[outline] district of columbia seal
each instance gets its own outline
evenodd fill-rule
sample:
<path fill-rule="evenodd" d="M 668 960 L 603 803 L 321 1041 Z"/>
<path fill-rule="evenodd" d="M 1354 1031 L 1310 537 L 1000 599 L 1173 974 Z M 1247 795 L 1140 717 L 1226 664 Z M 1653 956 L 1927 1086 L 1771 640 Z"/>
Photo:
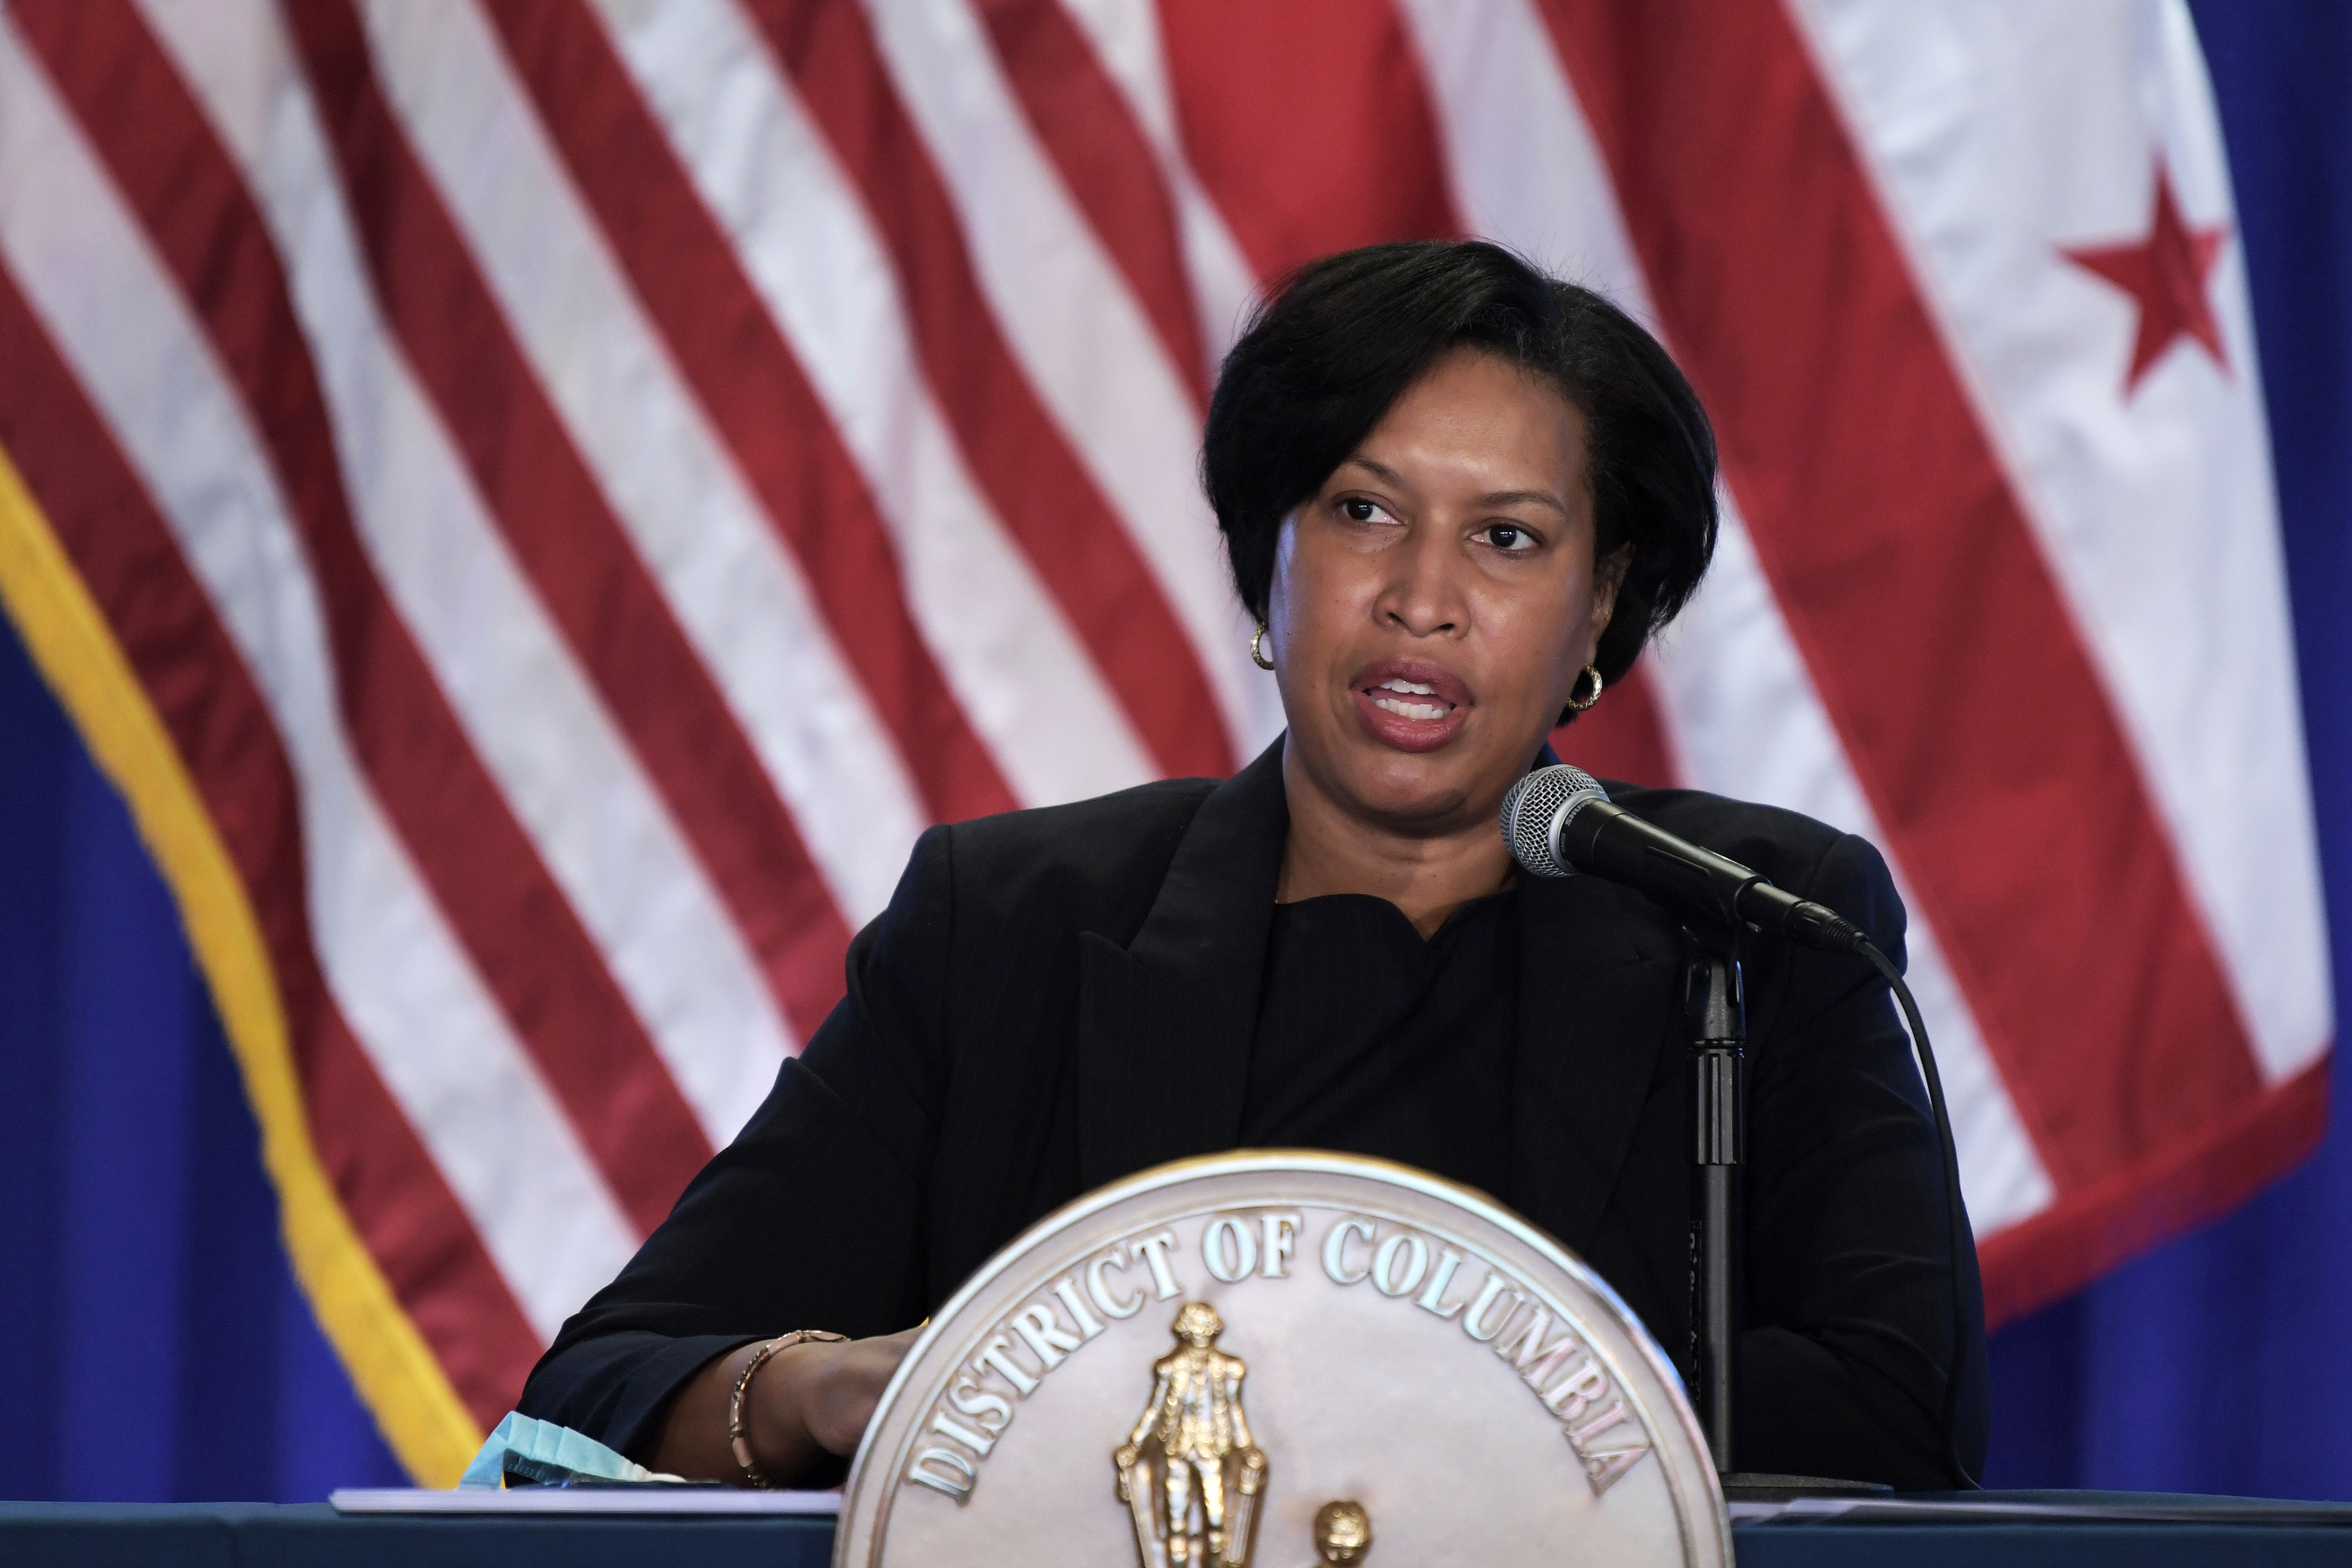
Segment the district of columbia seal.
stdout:
<path fill-rule="evenodd" d="M 1571 1568 L 1578 1563 L 1732 1568 L 1727 1511 L 1707 1450 L 1672 1364 L 1606 1284 L 1557 1243 L 1483 1195 L 1401 1165 L 1310 1151 L 1253 1151 L 1179 1162 L 1108 1184 L 1041 1220 L 982 1267 L 929 1321 L 881 1397 L 845 1487 L 834 1568 L 1033 1568 L 1067 1563 L 1097 1568 L 1303 1568 L 1475 1563 L 1482 1568 Z"/>

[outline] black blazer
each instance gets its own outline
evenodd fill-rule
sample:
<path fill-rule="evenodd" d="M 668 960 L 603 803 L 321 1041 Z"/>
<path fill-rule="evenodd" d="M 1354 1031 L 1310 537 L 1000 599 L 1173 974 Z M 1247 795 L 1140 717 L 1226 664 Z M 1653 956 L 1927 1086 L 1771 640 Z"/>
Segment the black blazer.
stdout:
<path fill-rule="evenodd" d="M 806 1327 L 871 1336 L 916 1324 L 1026 1225 L 1093 1187 L 1160 1162 L 1234 1147 L 1287 815 L 1278 743 L 1233 780 L 1162 782 L 1085 802 L 936 827 L 922 836 L 887 910 L 852 942 L 845 996 L 735 1142 L 713 1159 L 620 1276 L 572 1319 L 531 1374 L 520 1407 L 633 1451 L 650 1444 L 671 1394 L 708 1360 L 750 1340 Z M 1922 1088 L 1885 984 L 1859 962 L 1752 939 L 1746 952 L 1751 1065 L 1746 1209 L 1747 1324 L 1740 1345 L 1738 1458 L 1741 1468 L 1951 1486 L 1938 1420 L 1954 1338 L 1939 1159 Z M 1673 921 L 1641 896 L 1583 878 L 1521 880 L 1512 1191 L 1493 1194 L 1582 1257 L 1613 1285 L 1681 1365 L 1688 1348 L 1689 1071 L 1675 999 L 1684 955 Z M 1882 859 L 1867 843 L 1793 814 L 1693 792 L 1608 786 L 1627 807 L 1848 914 L 1900 962 L 1904 914 Z M 1972 1472 L 1981 1464 L 1990 1416 L 1973 1245 L 1961 1257 L 1969 1303 L 1958 1446 Z"/>

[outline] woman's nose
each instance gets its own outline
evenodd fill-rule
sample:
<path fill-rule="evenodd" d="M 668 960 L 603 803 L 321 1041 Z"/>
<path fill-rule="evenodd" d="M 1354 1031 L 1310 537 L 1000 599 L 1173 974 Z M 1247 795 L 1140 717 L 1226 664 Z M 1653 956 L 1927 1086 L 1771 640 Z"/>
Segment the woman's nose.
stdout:
<path fill-rule="evenodd" d="M 1391 575 L 1378 608 L 1384 618 L 1413 636 L 1427 637 L 1459 630 L 1462 616 L 1456 561 L 1443 530 L 1417 525 L 1409 530 L 1406 537 L 1390 554 Z"/>

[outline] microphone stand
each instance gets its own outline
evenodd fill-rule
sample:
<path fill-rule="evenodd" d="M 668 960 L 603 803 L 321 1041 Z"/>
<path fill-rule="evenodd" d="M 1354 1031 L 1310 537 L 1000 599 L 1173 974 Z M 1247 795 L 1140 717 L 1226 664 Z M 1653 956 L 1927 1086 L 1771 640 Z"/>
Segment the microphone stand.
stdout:
<path fill-rule="evenodd" d="M 1882 1484 L 1804 1476 L 1743 1472 L 1734 1468 L 1737 1346 L 1742 1313 L 1743 1259 L 1740 1169 L 1744 1162 L 1746 1121 L 1745 1005 L 1736 927 L 1685 925 L 1682 930 L 1689 953 L 1684 978 L 1684 1017 L 1694 1068 L 1690 1345 L 1696 1413 L 1727 1500 L 1779 1501 L 1800 1496 L 1865 1495 L 1891 1490 Z"/>
<path fill-rule="evenodd" d="M 1717 1473 L 1732 1473 L 1736 1353 L 1741 1276 L 1739 1169 L 1745 1154 L 1744 1051 L 1746 1029 L 1742 976 L 1732 932 L 1684 928 L 1691 953 L 1684 973 L 1684 1013 L 1694 1068 L 1690 1349 L 1697 1414 Z"/>

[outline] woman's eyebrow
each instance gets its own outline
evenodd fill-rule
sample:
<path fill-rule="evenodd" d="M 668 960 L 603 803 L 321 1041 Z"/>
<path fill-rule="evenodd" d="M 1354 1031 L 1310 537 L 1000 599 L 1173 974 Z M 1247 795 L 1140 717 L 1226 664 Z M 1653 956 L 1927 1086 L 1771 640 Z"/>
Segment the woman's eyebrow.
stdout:
<path fill-rule="evenodd" d="M 1499 507 L 1528 503 L 1546 506 L 1568 517 L 1570 509 L 1551 491 L 1539 489 L 1516 489 L 1484 493 L 1474 500 L 1479 507 Z M 1406 488 L 1406 481 L 1400 472 L 1359 453 L 1344 460 L 1340 467 L 1362 469 L 1384 484 L 1401 488 Z"/>
<path fill-rule="evenodd" d="M 1364 470 L 1383 483 L 1401 488 L 1406 484 L 1403 477 L 1397 471 L 1360 454 L 1349 457 L 1342 462 L 1341 468 L 1354 467 Z"/>
<path fill-rule="evenodd" d="M 1485 493 L 1475 499 L 1480 507 L 1501 507 L 1528 503 L 1543 505 L 1559 512 L 1564 517 L 1569 515 L 1570 508 L 1550 491 L 1536 489 L 1517 489 Z"/>

